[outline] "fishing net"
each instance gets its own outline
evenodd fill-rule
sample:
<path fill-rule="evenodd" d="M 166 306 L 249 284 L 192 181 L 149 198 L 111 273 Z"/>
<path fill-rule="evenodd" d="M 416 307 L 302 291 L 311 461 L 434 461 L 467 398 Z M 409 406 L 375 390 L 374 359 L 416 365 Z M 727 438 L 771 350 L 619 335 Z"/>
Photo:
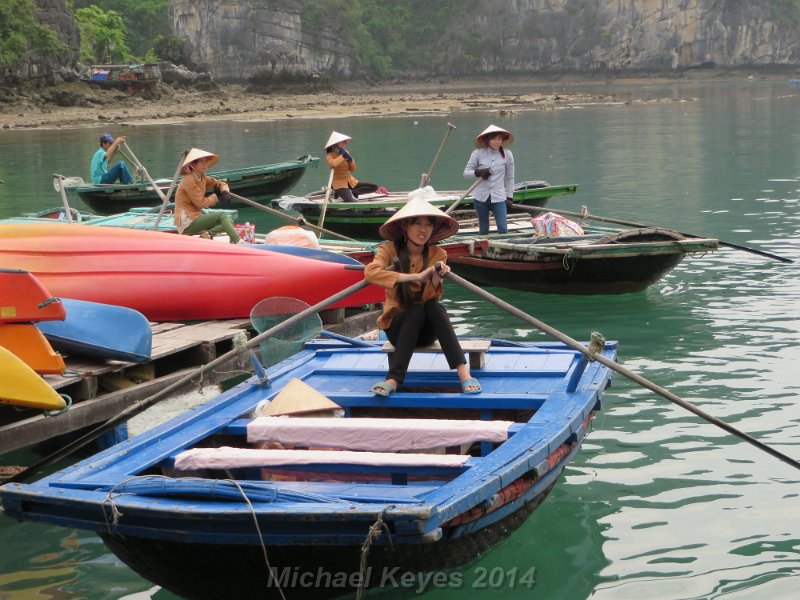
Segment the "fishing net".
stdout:
<path fill-rule="evenodd" d="M 318 336 L 322 328 L 322 323 L 318 314 L 314 313 L 298 321 L 292 325 L 261 342 L 259 349 L 261 361 L 264 366 L 269 366 L 277 363 L 300 351 L 306 342 Z M 308 304 L 295 298 L 283 297 L 273 297 L 261 301 L 251 309 L 250 319 L 254 328 L 259 334 L 269 330 L 310 307 Z"/>

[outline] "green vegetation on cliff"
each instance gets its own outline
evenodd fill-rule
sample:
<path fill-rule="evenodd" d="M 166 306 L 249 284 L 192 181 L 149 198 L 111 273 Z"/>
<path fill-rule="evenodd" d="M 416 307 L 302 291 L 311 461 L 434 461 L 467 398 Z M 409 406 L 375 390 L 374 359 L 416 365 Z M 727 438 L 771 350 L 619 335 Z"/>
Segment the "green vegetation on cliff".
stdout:
<path fill-rule="evenodd" d="M 51 29 L 41 24 L 38 19 L 38 8 L 33 0 L 3 0 L 0 4 L 0 67 L 10 67 L 22 59 L 30 52 L 45 56 L 57 55 L 65 50 L 64 44 L 60 42 L 55 32 Z"/>

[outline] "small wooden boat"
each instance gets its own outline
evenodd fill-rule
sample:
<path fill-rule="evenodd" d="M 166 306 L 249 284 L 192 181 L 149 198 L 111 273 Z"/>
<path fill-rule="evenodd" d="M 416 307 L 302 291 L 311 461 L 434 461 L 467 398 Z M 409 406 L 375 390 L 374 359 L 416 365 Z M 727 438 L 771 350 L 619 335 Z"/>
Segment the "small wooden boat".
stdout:
<path fill-rule="evenodd" d="M 370 386 L 385 375 L 386 356 L 378 342 L 359 347 L 344 342 L 314 340 L 299 353 L 267 370 L 269 385 L 254 377 L 194 410 L 32 484 L 6 484 L 0 490 L 3 508 L 9 517 L 95 531 L 118 557 L 141 575 L 177 595 L 188 598 L 229 598 L 330 597 L 396 581 L 463 566 L 517 529 L 557 483 L 560 473 L 578 452 L 610 377 L 608 368 L 569 347 L 555 343 L 501 345 L 498 341 L 475 340 L 472 348 L 481 355 L 483 367 L 472 371 L 484 388 L 480 394 L 465 394 L 441 352 L 414 356 L 406 382 L 387 399 L 370 394 Z M 339 585 L 317 584 L 304 591 L 297 582 L 338 576 Z M 601 352 L 611 360 L 615 357 L 616 343 L 608 343 Z"/>
<path fill-rule="evenodd" d="M 32 369 L 17 356 L 2 346 L 0 346 L 0 403 L 10 404 L 22 407 L 51 410 L 63 409 L 66 405 L 64 399 Z"/>
<path fill-rule="evenodd" d="M 255 304 L 268 297 L 285 296 L 296 298 L 312 305 L 362 280 L 364 274 L 345 265 L 254 249 L 244 245 L 224 244 L 193 237 L 113 227 L 66 226 L 61 224 L 0 224 L 0 264 L 32 272 L 52 294 L 62 297 L 127 307 L 137 310 L 153 321 L 221 319 L 247 317 Z M 383 291 L 375 286 L 369 286 L 331 307 L 361 306 L 383 301 Z"/>
<path fill-rule="evenodd" d="M 66 320 L 41 322 L 35 325 L 55 349 L 69 356 L 81 356 L 141 363 L 148 362 L 151 358 L 152 342 L 152 332 L 149 321 L 139 312 L 129 308 L 93 302 L 69 299 L 62 299 L 66 312 Z"/>
<path fill-rule="evenodd" d="M 656 228 L 641 228 L 621 231 L 611 230 L 588 230 L 587 236 L 534 238 L 532 234 L 522 237 L 518 231 L 511 237 L 491 236 L 486 245 L 473 247 L 468 255 L 448 255 L 448 263 L 455 273 L 479 285 L 490 285 L 540 293 L 565 294 L 615 294 L 641 291 L 662 278 L 688 254 L 709 252 L 718 249 L 719 240 L 710 238 L 688 238 L 672 230 Z"/>
<path fill-rule="evenodd" d="M 58 298 L 53 297 L 47 289 L 29 271 L 18 269 L 0 268 L 0 289 L 3 293 L 0 297 L 0 324 L 7 323 L 26 323 L 47 320 L 63 320 L 66 315 L 63 305 Z"/>
<path fill-rule="evenodd" d="M 0 345 L 11 352 L 26 364 L 35 372 L 39 374 L 62 374 L 65 369 L 64 360 L 60 353 L 56 352 L 49 341 L 33 323 L 9 323 L 0 325 Z M 61 323 L 61 321 L 52 321 L 52 323 Z"/>
<path fill-rule="evenodd" d="M 269 200 L 277 197 L 291 189 L 305 173 L 306 169 L 319 163 L 320 158 L 304 155 L 292 161 L 217 171 L 208 174 L 228 183 L 232 192 L 252 200 L 259 201 Z M 162 200 L 149 182 L 141 181 L 130 184 L 96 184 L 86 183 L 79 177 L 69 177 L 64 180 L 65 188 L 68 192 L 75 194 L 95 212 L 106 215 L 125 212 L 134 207 L 157 206 L 161 204 Z M 154 181 L 165 195 L 172 182 L 172 179 L 160 179 Z M 233 199 L 234 206 L 237 200 Z"/>
<path fill-rule="evenodd" d="M 353 238 L 374 240 L 379 239 L 378 228 L 393 214 L 407 202 L 409 192 L 384 194 L 370 194 L 362 195 L 357 202 L 348 203 L 330 198 L 326 211 L 323 225 L 327 229 Z M 544 206 L 551 196 L 573 194 L 577 191 L 577 185 L 572 184 L 568 185 L 554 186 L 542 181 L 527 181 L 516 185 L 514 195 L 515 203 L 531 206 Z M 325 191 L 318 191 L 303 197 L 286 197 L 273 202 L 281 209 L 299 211 L 308 222 L 318 224 L 324 202 Z M 430 203 L 446 211 L 464 192 L 438 192 L 435 198 L 426 198 Z M 475 215 L 471 208 L 472 198 L 467 196 L 452 213 L 457 218 L 463 215 Z"/>
<path fill-rule="evenodd" d="M 87 84 L 108 89 L 117 89 L 131 93 L 143 91 L 156 85 L 161 80 L 161 73 L 158 65 L 154 63 L 142 63 L 140 64 L 120 64 L 92 65 L 90 77 L 84 80 Z"/>

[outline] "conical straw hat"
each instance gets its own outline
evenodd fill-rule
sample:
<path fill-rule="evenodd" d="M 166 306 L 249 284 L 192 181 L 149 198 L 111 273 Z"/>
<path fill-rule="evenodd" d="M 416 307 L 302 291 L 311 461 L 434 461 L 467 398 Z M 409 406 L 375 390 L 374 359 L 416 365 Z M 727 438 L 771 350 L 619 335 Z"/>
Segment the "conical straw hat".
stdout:
<path fill-rule="evenodd" d="M 454 235 L 459 229 L 458 221 L 419 196 L 410 200 L 379 228 L 379 233 L 382 238 L 392 241 L 399 239 L 405 234 L 406 222 L 410 219 L 423 216 L 432 218 L 434 222 L 434 229 L 429 242 L 436 242 Z"/>
<path fill-rule="evenodd" d="M 181 171 L 184 171 L 187 165 L 199 159 L 206 157 L 211 157 L 209 163 L 209 167 L 215 165 L 219 160 L 219 156 L 198 148 L 191 148 L 181 166 Z"/>
<path fill-rule="evenodd" d="M 325 150 L 336 144 L 343 141 L 348 141 L 352 139 L 351 137 L 345 134 L 333 131 L 330 136 L 328 140 L 324 146 Z"/>
<path fill-rule="evenodd" d="M 504 137 L 502 145 L 505 147 L 510 146 L 514 140 L 514 135 L 510 132 L 493 124 L 489 126 L 476 137 L 475 145 L 480 148 L 486 146 L 486 143 L 483 138 L 488 135 L 493 134 L 500 133 L 504 134 Z"/>
<path fill-rule="evenodd" d="M 262 416 L 273 416 L 340 409 L 341 407 L 299 379 L 295 378 L 288 382 L 263 411 Z"/>

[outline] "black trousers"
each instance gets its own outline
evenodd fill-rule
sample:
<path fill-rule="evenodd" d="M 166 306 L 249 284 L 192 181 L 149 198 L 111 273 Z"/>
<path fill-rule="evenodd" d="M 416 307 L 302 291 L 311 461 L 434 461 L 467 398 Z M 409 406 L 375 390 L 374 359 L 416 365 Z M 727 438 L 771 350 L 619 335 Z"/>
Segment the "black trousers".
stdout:
<path fill-rule="evenodd" d="M 355 202 L 360 194 L 366 194 L 375 192 L 378 188 L 378 185 L 366 182 L 360 182 L 353 188 L 348 187 L 342 188 L 338 188 L 334 190 L 334 198 L 338 197 L 339 198 L 346 202 Z"/>
<path fill-rule="evenodd" d="M 386 379 L 395 379 L 399 384 L 404 381 L 414 349 L 419 346 L 427 346 L 438 339 L 451 370 L 466 362 L 464 354 L 445 309 L 438 300 L 433 299 L 421 304 L 413 304 L 402 314 L 395 317 L 386 332 L 388 338 L 396 349 L 389 356 L 389 371 Z"/>

